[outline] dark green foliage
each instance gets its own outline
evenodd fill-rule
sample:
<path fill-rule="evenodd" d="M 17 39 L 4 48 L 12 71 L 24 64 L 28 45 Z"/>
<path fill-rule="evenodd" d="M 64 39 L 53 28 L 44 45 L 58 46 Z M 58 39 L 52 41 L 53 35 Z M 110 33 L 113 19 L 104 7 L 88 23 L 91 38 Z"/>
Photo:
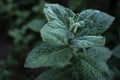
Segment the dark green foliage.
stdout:
<path fill-rule="evenodd" d="M 44 79 L 48 79 L 51 75 L 55 75 L 55 77 L 52 77 L 51 80 L 56 79 L 61 80 L 80 80 L 84 79 L 87 80 L 92 79 L 96 75 L 86 74 L 90 71 L 97 73 L 96 76 L 98 75 L 104 77 L 104 78 L 99 77 L 104 80 L 106 76 L 108 80 L 114 75 L 115 80 L 120 80 L 120 46 L 119 48 L 120 40 L 120 36 L 119 21 L 120 23 L 119 15 L 120 11 L 119 6 L 119 0 L 108 0 L 104 1 L 98 0 L 69 0 L 64 1 L 60 0 L 4 0 L 0 0 L 0 37 L 0 80 L 12 80 L 16 79 L 25 80 L 33 80 L 35 74 L 33 72 L 37 72 L 40 73 L 41 71 L 30 69 L 28 70 L 22 68 L 26 56 L 29 50 L 33 47 L 34 43 L 39 45 L 33 49 L 30 53 L 26 62 L 26 67 L 34 68 L 43 67 L 53 67 L 53 68 L 44 73 L 37 78 L 39 80 Z M 94 9 L 99 9 L 115 16 L 116 18 L 114 25 L 108 30 L 111 22 L 114 19 L 110 17 L 107 14 Z M 45 9 L 43 9 L 44 5 L 47 2 L 45 1 L 58 3 L 68 7 L 78 14 L 74 14 L 72 11 L 57 4 L 47 4 Z M 42 36 L 43 43 L 42 41 L 41 44 L 45 43 L 48 47 L 43 48 L 42 45 L 38 44 L 38 43 Z M 86 56 L 91 57 L 86 60 L 85 58 L 81 59 L 81 56 Z M 105 72 L 107 74 L 100 74 L 100 71 L 97 71 L 102 68 L 106 68 L 101 70 L 101 72 Z M 49 17 L 50 21 L 46 24 L 47 21 L 44 16 Z M 108 49 L 100 46 L 104 46 L 104 45 L 110 48 L 112 52 Z M 76 59 L 75 54 L 77 57 L 81 54 L 80 59 Z M 13 38 L 13 42 L 10 37 L 9 39 L 8 33 Z M 50 46 L 50 54 L 46 52 L 49 48 Z M 110 70 L 106 71 L 109 67 L 112 71 L 112 76 Z M 72 71 L 65 72 L 70 68 Z M 101 35 L 100 34 L 107 30 L 105 33 Z M 5 47 L 10 46 L 9 50 Z M 54 51 L 58 53 L 53 53 L 52 50 L 56 50 Z M 95 63 L 94 66 L 91 65 L 91 63 Z M 56 74 L 63 72 L 62 74 L 58 75 Z M 2 47 L 4 51 L 5 49 L 5 54 L 2 50 Z M 45 16 L 43 11 L 47 14 Z M 109 66 L 105 63 L 108 62 Z M 29 72 L 29 70 L 34 71 L 32 72 Z M 94 8 L 86 10 L 88 8 Z M 61 52 L 57 52 L 58 49 Z M 78 60 L 75 63 L 74 60 Z M 44 53 L 46 54 L 41 54 L 41 52 Z M 97 65 L 98 69 L 95 67 Z M 88 53 L 88 55 L 86 54 L 83 53 Z M 55 56 L 54 58 L 51 56 Z M 70 67 L 66 66 L 69 65 Z M 63 54 L 62 52 L 63 49 Z"/>
<path fill-rule="evenodd" d="M 0 0 L 0 34 L 0 61 L 2 61 L 2 63 L 0 65 L 0 80 L 17 80 L 15 79 L 19 78 L 23 80 L 24 80 L 27 74 L 27 72 L 25 71 L 26 74 L 24 76 L 21 72 L 24 70 L 22 69 L 21 71 L 17 71 L 17 74 L 15 74 L 17 69 L 22 65 L 26 55 L 28 51 L 33 45 L 34 39 L 37 43 L 39 37 L 40 27 L 41 29 L 46 22 L 46 20 L 43 14 L 43 9 L 42 11 L 45 1 L 43 0 L 28 0 L 30 1 L 24 0 Z M 2 46 L 4 51 L 5 50 L 5 53 L 1 51 L 2 49 L 1 50 Z M 3 38 L 3 42 L 1 41 Z M 13 39 L 13 41 L 12 42 L 12 37 Z M 2 42 L 3 45 L 1 45 Z M 4 39 L 5 37 L 5 41 Z M 5 58 L 4 56 L 5 54 Z M 5 48 L 4 47 L 5 45 Z M 8 48 L 10 49 L 7 49 Z M 14 76 L 14 79 L 13 78 Z"/>
<path fill-rule="evenodd" d="M 25 67 L 33 68 L 42 67 L 53 67 L 47 71 L 39 76 L 34 80 L 113 80 L 113 75 L 112 71 L 110 71 L 106 62 L 111 57 L 112 53 L 109 49 L 102 47 L 100 47 L 105 45 L 105 39 L 101 34 L 108 29 L 114 20 L 114 17 L 111 16 L 103 12 L 97 10 L 93 10 L 91 9 L 85 10 L 78 14 L 76 14 L 69 9 L 64 7 L 57 4 L 45 4 L 44 11 L 48 21 L 49 22 L 45 25 L 43 27 L 40 31 L 43 42 L 42 42 L 31 51 L 27 58 L 25 63 Z M 89 48 L 91 49 L 86 49 Z"/>

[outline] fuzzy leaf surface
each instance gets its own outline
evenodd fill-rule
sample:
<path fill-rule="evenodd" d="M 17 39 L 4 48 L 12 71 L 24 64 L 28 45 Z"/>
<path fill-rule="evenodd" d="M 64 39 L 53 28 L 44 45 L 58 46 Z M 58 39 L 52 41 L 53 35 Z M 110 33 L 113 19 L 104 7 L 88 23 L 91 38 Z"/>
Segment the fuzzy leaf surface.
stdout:
<path fill-rule="evenodd" d="M 105 42 L 105 38 L 101 36 L 82 36 L 84 37 L 75 38 L 77 39 L 73 40 L 73 44 L 75 47 L 82 48 L 92 47 L 97 46 L 104 46 Z"/>
<path fill-rule="evenodd" d="M 45 6 L 44 11 L 48 21 L 57 20 L 59 20 L 62 21 L 67 27 L 69 23 L 69 17 L 73 17 L 75 15 L 73 11 L 72 13 L 72 10 L 69 9 L 57 4 L 45 4 Z"/>
<path fill-rule="evenodd" d="M 85 53 L 80 53 L 78 57 L 79 57 L 79 60 L 77 60 L 75 65 L 76 67 L 76 68 L 81 76 L 82 80 L 113 80 L 113 77 L 111 72 L 108 68 L 107 64 L 103 62 L 98 62 L 96 61 L 91 57 L 87 54 Z"/>
<path fill-rule="evenodd" d="M 68 39 L 67 34 L 69 33 L 68 30 L 64 24 L 63 25 L 60 21 L 52 20 L 54 21 L 49 21 L 41 30 L 41 36 L 43 40 L 44 41 L 50 44 L 55 45 L 67 45 L 68 43 Z"/>
<path fill-rule="evenodd" d="M 100 61 L 105 62 L 111 57 L 112 53 L 108 48 L 102 47 L 93 47 L 88 50 L 88 55 L 89 55 L 95 60 L 99 62 L 102 62 Z"/>
<path fill-rule="evenodd" d="M 72 49 L 70 47 L 64 46 L 58 46 L 60 47 L 56 46 L 52 46 L 46 43 L 41 43 L 34 48 L 33 49 L 29 54 L 27 58 L 25 63 L 25 67 L 33 68 L 44 67 L 52 67 L 50 66 L 54 67 L 52 66 L 57 67 L 62 67 L 66 65 L 70 64 L 69 59 L 71 58 L 72 54 L 71 55 Z"/>
<path fill-rule="evenodd" d="M 98 35 L 106 31 L 110 26 L 114 20 L 115 18 L 114 17 L 109 15 L 106 13 L 102 12 L 98 10 L 88 9 L 89 10 L 85 10 L 83 11 L 79 14 L 77 20 L 76 18 L 76 22 L 84 21 L 82 22 L 84 22 L 84 28 L 81 29 L 80 27 L 80 30 L 78 30 L 78 34 L 77 35 Z M 79 33 L 82 31 L 82 33 L 80 34 Z"/>

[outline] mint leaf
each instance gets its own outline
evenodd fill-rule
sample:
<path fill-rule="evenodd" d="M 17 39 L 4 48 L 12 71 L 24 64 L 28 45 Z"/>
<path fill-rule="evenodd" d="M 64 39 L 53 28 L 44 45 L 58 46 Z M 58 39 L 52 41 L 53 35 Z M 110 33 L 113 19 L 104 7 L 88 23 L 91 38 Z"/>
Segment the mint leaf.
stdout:
<path fill-rule="evenodd" d="M 82 36 L 84 37 L 79 37 L 73 40 L 73 44 L 75 47 L 82 48 L 92 47 L 97 46 L 104 46 L 105 42 L 105 38 L 101 36 Z"/>
<path fill-rule="evenodd" d="M 55 68 L 53 69 L 54 68 L 50 69 L 38 76 L 35 80 L 73 80 L 73 79 L 72 76 L 73 78 L 72 73 L 72 68 Z"/>
<path fill-rule="evenodd" d="M 89 10 L 85 10 L 81 12 L 78 16 L 78 20 L 77 18 L 76 22 L 84 21 L 84 25 L 85 23 L 84 28 L 81 29 L 80 32 L 87 28 L 90 30 L 86 31 L 86 33 L 82 34 L 78 34 L 80 35 L 98 35 L 102 33 L 108 29 L 114 20 L 114 17 L 111 16 L 103 12 L 98 11 L 100 10 L 87 9 Z"/>
<path fill-rule="evenodd" d="M 41 43 L 35 47 L 29 54 L 27 58 L 25 63 L 25 67 L 33 68 L 44 67 L 48 67 L 53 66 L 58 67 L 62 67 L 66 65 L 70 64 L 69 59 L 70 59 L 72 55 L 71 52 L 72 54 L 72 49 L 70 47 L 64 46 L 53 46 L 46 43 Z"/>
<path fill-rule="evenodd" d="M 36 32 L 40 32 L 40 31 L 44 25 L 45 23 L 45 21 L 44 20 L 36 19 L 34 20 L 33 20 L 26 25 L 28 28 Z"/>
<path fill-rule="evenodd" d="M 99 62 L 103 61 L 101 62 L 105 62 L 111 57 L 112 53 L 108 48 L 102 47 L 93 47 L 88 50 L 88 55 L 90 55 L 95 61 Z"/>
<path fill-rule="evenodd" d="M 75 15 L 73 11 L 72 13 L 72 10 L 69 9 L 57 4 L 45 4 L 45 6 L 44 11 L 48 21 L 56 20 L 60 20 L 61 21 L 66 25 L 68 26 L 69 22 L 69 17 L 73 17 Z"/>
<path fill-rule="evenodd" d="M 55 21 L 51 21 L 46 24 L 41 30 L 41 36 L 43 40 L 44 41 L 50 44 L 55 45 L 68 45 L 68 39 L 67 35 L 69 34 L 68 30 L 65 25 L 58 21 L 54 20 Z"/>
<path fill-rule="evenodd" d="M 76 68 L 81 76 L 82 80 L 113 80 L 113 77 L 111 72 L 108 68 L 106 63 L 102 62 L 95 61 L 94 59 L 87 54 L 85 53 L 79 53 L 79 57 L 78 55 L 79 58 L 80 59 L 75 62 L 77 63 L 73 65 L 77 67 Z"/>

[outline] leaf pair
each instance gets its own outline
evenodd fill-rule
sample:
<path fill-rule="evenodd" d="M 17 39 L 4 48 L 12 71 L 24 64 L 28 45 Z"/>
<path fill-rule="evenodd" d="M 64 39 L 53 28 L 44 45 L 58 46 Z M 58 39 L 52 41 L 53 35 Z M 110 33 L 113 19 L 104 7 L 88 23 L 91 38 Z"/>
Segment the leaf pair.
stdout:
<path fill-rule="evenodd" d="M 81 48 L 85 47 L 102 46 L 103 46 L 105 42 L 105 38 L 101 37 L 103 36 L 98 36 L 102 33 L 107 30 L 113 21 L 114 19 L 115 18 L 103 12 L 97 11 L 99 10 L 94 10 L 90 9 L 83 11 L 79 14 L 75 14 L 69 9 L 64 7 L 57 4 L 46 4 L 44 10 L 46 16 L 49 22 L 41 29 L 41 36 L 43 40 L 44 41 L 52 45 L 70 45 L 69 42 L 69 40 L 73 39 L 73 43 L 72 44 L 76 46 L 77 43 L 77 47 Z M 84 41 L 83 36 L 85 36 L 85 40 Z M 82 40 L 80 39 L 77 38 L 82 38 Z"/>
<path fill-rule="evenodd" d="M 76 80 L 76 78 L 74 72 L 76 69 L 77 71 L 77 73 L 80 79 L 83 80 L 113 80 L 113 76 L 111 71 L 108 68 L 107 64 L 105 62 L 109 59 L 111 55 L 111 51 L 109 51 L 109 49 L 102 47 L 92 47 L 94 48 L 90 48 L 88 51 L 88 54 L 83 53 L 79 53 L 78 59 L 79 58 L 75 63 L 74 62 L 72 66 L 61 68 L 53 68 L 46 71 L 37 77 L 35 80 Z M 73 66 L 75 67 L 72 67 Z"/>
<path fill-rule="evenodd" d="M 57 4 L 46 4 L 44 10 L 46 16 L 49 22 L 42 28 L 41 32 L 41 36 L 43 40 L 44 41 L 50 44 L 55 45 L 68 45 L 68 41 L 69 37 L 70 35 L 70 37 L 74 35 L 68 31 L 68 27 L 70 23 L 69 18 L 75 17 L 74 16 L 75 14 L 69 9 L 68 8 L 64 8 L 64 7 Z"/>

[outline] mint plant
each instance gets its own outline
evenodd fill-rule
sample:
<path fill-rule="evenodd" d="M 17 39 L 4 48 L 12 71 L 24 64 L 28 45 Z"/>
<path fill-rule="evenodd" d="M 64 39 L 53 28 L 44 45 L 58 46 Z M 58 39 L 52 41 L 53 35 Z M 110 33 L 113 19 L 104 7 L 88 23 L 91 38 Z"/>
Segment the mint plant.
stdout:
<path fill-rule="evenodd" d="M 110 26 L 114 20 L 114 17 L 111 16 L 105 13 L 98 10 L 91 9 L 85 10 L 80 13 L 76 14 L 69 9 L 57 4 L 45 4 L 44 11 L 46 17 L 48 21 L 48 23 L 43 26 L 43 27 L 40 31 L 43 42 L 40 42 L 29 54 L 27 58 L 25 63 L 25 67 L 31 68 L 46 67 L 51 67 L 50 69 L 43 73 L 34 80 L 113 80 L 113 75 L 112 71 L 110 71 L 106 62 L 110 58 L 112 54 L 110 50 L 104 47 L 105 43 L 105 38 L 101 34 L 107 30 Z"/>

